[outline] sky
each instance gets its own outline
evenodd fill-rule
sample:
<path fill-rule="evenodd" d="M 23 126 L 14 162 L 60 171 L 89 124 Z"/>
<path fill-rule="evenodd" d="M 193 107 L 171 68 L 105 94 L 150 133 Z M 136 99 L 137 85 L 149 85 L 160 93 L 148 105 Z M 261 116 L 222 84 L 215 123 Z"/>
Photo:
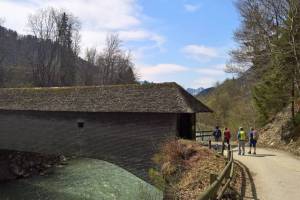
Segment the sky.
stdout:
<path fill-rule="evenodd" d="M 22 34 L 31 34 L 27 22 L 28 16 L 35 13 L 39 9 L 49 7 L 64 9 L 76 16 L 81 23 L 81 56 L 84 56 L 85 49 L 93 47 L 100 51 L 104 46 L 107 33 L 118 33 L 120 38 L 123 42 L 123 48 L 131 52 L 136 71 L 141 80 L 145 80 L 153 82 L 176 82 L 186 88 L 210 87 L 232 76 L 224 72 L 224 67 L 229 58 L 228 52 L 235 47 L 233 32 L 239 27 L 239 17 L 234 5 L 234 0 L 0 0 L 0 18 L 4 19 L 4 26 L 17 31 Z"/>

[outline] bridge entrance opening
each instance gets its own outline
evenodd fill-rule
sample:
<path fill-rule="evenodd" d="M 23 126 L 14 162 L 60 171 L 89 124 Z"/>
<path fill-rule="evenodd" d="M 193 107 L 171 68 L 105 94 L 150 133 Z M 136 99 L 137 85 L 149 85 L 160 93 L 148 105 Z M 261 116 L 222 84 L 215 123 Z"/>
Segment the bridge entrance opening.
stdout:
<path fill-rule="evenodd" d="M 195 113 L 181 113 L 183 114 L 178 114 L 177 119 L 177 136 L 181 138 L 188 139 L 192 139 L 193 141 L 196 137 L 195 132 L 195 128 L 196 120 Z"/>

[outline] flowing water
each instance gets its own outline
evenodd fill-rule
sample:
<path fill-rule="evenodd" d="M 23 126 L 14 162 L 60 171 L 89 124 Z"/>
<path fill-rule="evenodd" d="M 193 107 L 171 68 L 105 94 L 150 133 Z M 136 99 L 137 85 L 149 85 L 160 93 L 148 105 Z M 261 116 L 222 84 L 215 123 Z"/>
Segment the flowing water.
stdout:
<path fill-rule="evenodd" d="M 0 199 L 3 200 L 60 200 L 129 200 L 141 199 L 154 200 L 163 199 L 163 194 L 159 190 L 125 170 L 117 166 L 107 162 L 93 159 L 82 158 L 69 161 L 68 165 L 55 169 L 50 175 L 42 176 L 19 180 L 3 184 L 0 185 Z"/>

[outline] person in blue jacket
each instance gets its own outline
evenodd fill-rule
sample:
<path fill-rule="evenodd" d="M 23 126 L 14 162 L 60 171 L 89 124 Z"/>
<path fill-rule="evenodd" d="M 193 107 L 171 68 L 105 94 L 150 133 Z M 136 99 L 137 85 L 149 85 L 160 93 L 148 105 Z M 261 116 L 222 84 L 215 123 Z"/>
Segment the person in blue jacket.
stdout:
<path fill-rule="evenodd" d="M 221 140 L 222 134 L 221 129 L 220 131 L 219 126 L 216 126 L 215 131 L 214 129 L 213 135 L 215 139 L 217 151 L 219 148 L 219 144 L 218 144 Z"/>
<path fill-rule="evenodd" d="M 250 148 L 248 154 L 251 154 L 251 149 L 253 146 L 253 152 L 254 150 L 253 154 L 256 154 L 256 145 L 258 137 L 257 131 L 253 128 L 251 128 L 249 134 L 248 133 L 249 140 L 249 144 Z"/>

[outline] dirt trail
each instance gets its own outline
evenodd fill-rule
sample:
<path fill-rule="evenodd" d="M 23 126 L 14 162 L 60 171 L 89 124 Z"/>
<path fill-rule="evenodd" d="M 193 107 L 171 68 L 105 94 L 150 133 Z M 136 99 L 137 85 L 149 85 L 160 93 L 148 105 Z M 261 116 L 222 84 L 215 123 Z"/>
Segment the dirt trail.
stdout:
<path fill-rule="evenodd" d="M 257 151 L 258 155 L 252 155 L 238 156 L 236 151 L 234 154 L 234 158 L 244 164 L 250 171 L 252 175 L 255 184 L 256 194 L 254 199 L 265 200 L 295 200 L 300 199 L 300 159 L 294 157 L 288 153 L 283 152 L 279 151 L 259 148 Z"/>

